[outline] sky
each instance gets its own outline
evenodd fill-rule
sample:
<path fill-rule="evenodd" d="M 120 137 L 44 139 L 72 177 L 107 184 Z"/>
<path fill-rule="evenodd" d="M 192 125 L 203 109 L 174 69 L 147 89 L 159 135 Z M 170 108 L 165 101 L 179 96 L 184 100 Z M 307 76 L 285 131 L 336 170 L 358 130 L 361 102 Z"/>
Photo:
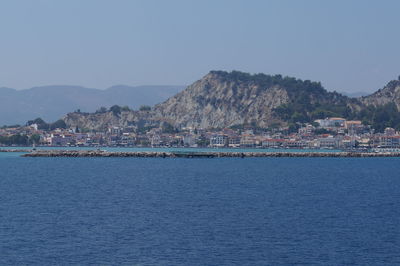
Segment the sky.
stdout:
<path fill-rule="evenodd" d="M 21 89 L 45 85 L 77 85 L 103 89 L 117 84 L 136 85 L 188 85 L 200 78 L 211 70 L 237 70 L 253 73 L 280 74 L 322 82 L 326 89 L 350 92 L 362 91 L 371 92 L 382 87 L 389 81 L 400 76 L 400 34 L 398 13 L 400 0 L 337 0 L 333 1 L 315 0 L 195 0 L 52 0 L 1 0 L 0 8 L 0 86 Z"/>

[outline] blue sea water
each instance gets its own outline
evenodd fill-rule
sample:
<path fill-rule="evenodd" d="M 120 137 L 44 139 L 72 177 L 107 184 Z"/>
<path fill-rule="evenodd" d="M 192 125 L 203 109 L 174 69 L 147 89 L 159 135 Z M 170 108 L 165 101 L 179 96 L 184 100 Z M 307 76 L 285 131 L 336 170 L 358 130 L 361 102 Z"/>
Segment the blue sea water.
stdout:
<path fill-rule="evenodd" d="M 0 265 L 251 265 L 288 265 L 297 264 L 320 265 L 400 265 L 400 158 L 230 158 L 199 159 L 147 158 L 21 158 L 17 153 L 0 153 Z"/>

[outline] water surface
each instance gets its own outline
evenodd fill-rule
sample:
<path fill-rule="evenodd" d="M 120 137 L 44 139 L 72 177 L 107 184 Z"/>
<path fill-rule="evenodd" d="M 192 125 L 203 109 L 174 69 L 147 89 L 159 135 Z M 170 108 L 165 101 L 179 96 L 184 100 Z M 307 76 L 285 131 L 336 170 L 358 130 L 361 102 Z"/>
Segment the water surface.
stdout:
<path fill-rule="evenodd" d="M 280 265 L 295 264 L 328 265 L 394 265 L 400 263 L 400 158 L 224 158 L 204 159 L 118 158 L 22 158 L 14 154 L 0 154 L 0 265 L 53 265 L 57 264 L 132 265 Z"/>

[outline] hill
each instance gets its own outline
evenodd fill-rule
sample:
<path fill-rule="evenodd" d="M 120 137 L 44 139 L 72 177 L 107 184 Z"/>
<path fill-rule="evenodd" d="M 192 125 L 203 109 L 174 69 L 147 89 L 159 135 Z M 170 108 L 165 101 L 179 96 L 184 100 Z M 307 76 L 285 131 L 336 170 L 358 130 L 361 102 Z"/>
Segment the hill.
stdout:
<path fill-rule="evenodd" d="M 167 119 L 176 126 L 190 127 L 214 128 L 250 125 L 258 127 L 266 127 L 276 124 L 280 124 L 300 122 L 310 122 L 315 119 L 330 116 L 338 116 L 351 117 L 360 107 L 360 102 L 356 99 L 349 98 L 338 93 L 326 91 L 319 82 L 313 82 L 279 75 L 251 74 L 235 71 L 230 72 L 218 71 L 213 71 L 175 96 L 160 104 L 155 106 L 155 112 L 159 116 Z"/>
<path fill-rule="evenodd" d="M 211 72 L 182 91 L 164 102 L 155 106 L 144 117 L 135 111 L 127 111 L 118 116 L 113 115 L 109 112 L 102 114 L 80 114 L 72 113 L 67 115 L 64 119 L 68 125 L 76 126 L 89 129 L 98 129 L 103 128 L 107 125 L 136 125 L 141 121 L 146 124 L 162 123 L 171 125 L 177 128 L 187 127 L 208 128 L 237 127 L 250 126 L 263 128 L 275 125 L 286 125 L 297 122 L 310 122 L 315 119 L 330 116 L 341 116 L 350 117 L 362 107 L 358 99 L 352 99 L 335 92 L 328 92 L 318 82 L 314 82 L 276 75 L 257 74 L 253 75 L 236 71 L 230 72 L 216 71 Z"/>

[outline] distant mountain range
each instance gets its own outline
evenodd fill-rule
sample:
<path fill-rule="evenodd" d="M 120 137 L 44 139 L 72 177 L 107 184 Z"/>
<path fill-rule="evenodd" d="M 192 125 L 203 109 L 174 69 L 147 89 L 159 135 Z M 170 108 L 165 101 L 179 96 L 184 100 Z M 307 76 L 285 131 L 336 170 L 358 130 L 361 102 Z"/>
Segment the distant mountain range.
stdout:
<path fill-rule="evenodd" d="M 23 124 L 27 121 L 39 117 L 50 122 L 57 120 L 69 112 L 79 109 L 84 112 L 93 112 L 102 106 L 109 107 L 116 104 L 122 106 L 128 106 L 131 108 L 136 109 L 143 105 L 147 105 L 152 106 L 158 103 L 162 102 L 184 89 L 184 86 L 141 86 L 133 87 L 122 85 L 117 85 L 109 88 L 105 90 L 93 89 L 77 86 L 50 86 L 36 87 L 24 90 L 18 90 L 7 88 L 0 88 L 0 125 Z"/>
<path fill-rule="evenodd" d="M 363 91 L 359 91 L 355 92 L 338 92 L 348 97 L 353 98 L 357 98 L 365 96 L 368 96 L 370 93 Z"/>
<path fill-rule="evenodd" d="M 155 105 L 151 111 L 127 111 L 117 114 L 111 112 L 91 114 L 87 113 L 70 113 L 63 118 L 67 125 L 88 129 L 103 129 L 110 125 L 145 127 L 168 124 L 177 128 L 187 127 L 206 128 L 243 127 L 247 126 L 264 128 L 274 126 L 282 126 L 296 127 L 300 123 L 312 122 L 316 119 L 330 117 L 343 117 L 347 119 L 356 119 L 372 125 L 376 130 L 381 131 L 386 127 L 394 127 L 400 130 L 400 80 L 394 80 L 390 82 L 383 88 L 368 96 L 354 98 L 335 92 L 329 92 L 323 88 L 319 82 L 315 82 L 277 75 L 257 74 L 253 75 L 237 71 L 228 72 L 222 71 L 211 71 L 211 72 L 185 89 L 162 103 Z"/>

